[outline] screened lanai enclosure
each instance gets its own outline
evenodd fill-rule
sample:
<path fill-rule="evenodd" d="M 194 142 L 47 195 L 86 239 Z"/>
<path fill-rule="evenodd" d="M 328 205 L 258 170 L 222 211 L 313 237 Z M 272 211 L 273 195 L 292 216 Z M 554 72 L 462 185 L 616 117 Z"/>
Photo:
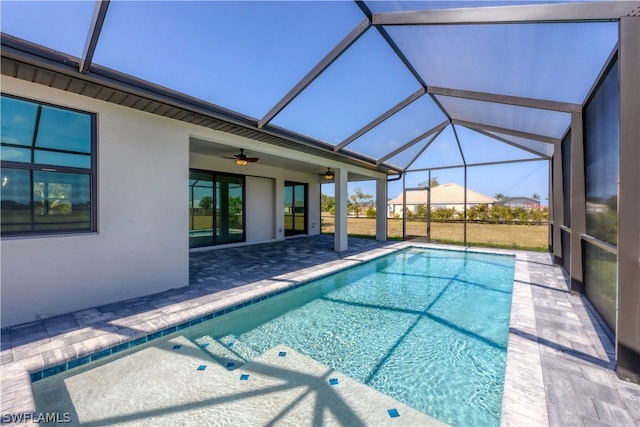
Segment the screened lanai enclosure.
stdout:
<path fill-rule="evenodd" d="M 40 2 L 2 1 L 2 76 L 139 110 L 180 123 L 199 126 L 326 160 L 326 164 L 305 165 L 318 177 L 330 166 L 335 172 L 336 218 L 336 249 L 347 248 L 347 182 L 376 178 L 377 211 L 387 212 L 387 179 L 411 188 L 444 170 L 458 170 L 465 188 L 471 188 L 492 166 L 541 164 L 549 181 L 549 251 L 570 276 L 572 292 L 586 295 L 616 337 L 618 375 L 638 381 L 640 365 L 640 227 L 640 1 L 547 2 L 523 1 L 392 1 L 270 2 L 181 1 L 143 2 L 102 0 L 97 2 Z M 25 170 L 32 180 L 48 166 L 35 159 L 46 154 L 61 172 L 99 178 L 95 160 L 89 168 L 66 159 L 78 154 L 57 146 L 9 139 L 10 101 L 22 100 L 21 94 L 3 91 L 2 135 L 2 174 Z M 252 220 L 242 214 L 241 226 L 218 224 L 218 240 L 241 239 Z M 303 164 L 263 151 L 264 161 L 300 170 Z M 376 237 L 386 239 L 386 221 L 378 215 Z M 253 196 L 244 192 L 244 181 L 238 181 L 238 197 L 250 203 Z M 9 206 L 10 193 L 3 193 L 3 218 Z M 309 231 L 311 219 L 300 226 L 299 234 Z M 306 199 L 313 196 L 312 188 L 303 187 Z M 230 156 L 213 146 L 211 153 Z M 213 175 L 203 178 L 210 189 Z M 193 185 L 192 192 L 205 191 Z"/>

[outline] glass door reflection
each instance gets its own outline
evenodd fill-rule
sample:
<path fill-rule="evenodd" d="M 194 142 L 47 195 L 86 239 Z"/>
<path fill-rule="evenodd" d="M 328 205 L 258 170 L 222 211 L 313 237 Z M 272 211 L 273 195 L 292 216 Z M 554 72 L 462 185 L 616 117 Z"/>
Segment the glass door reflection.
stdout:
<path fill-rule="evenodd" d="M 289 182 L 285 182 L 284 195 L 284 214 L 285 236 L 303 234 L 307 234 L 307 184 Z"/>
<path fill-rule="evenodd" d="M 189 247 L 200 247 L 228 243 L 245 241 L 244 216 L 244 177 L 205 171 L 190 170 L 189 185 L 190 196 L 189 207 Z"/>

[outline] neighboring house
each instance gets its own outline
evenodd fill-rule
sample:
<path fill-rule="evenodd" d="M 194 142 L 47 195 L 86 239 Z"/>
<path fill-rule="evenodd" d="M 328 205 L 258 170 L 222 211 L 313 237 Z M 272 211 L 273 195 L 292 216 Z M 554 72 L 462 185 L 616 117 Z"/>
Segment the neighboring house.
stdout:
<path fill-rule="evenodd" d="M 431 189 L 431 209 L 444 208 L 453 208 L 460 212 L 464 211 L 464 187 L 454 183 L 448 183 L 436 186 Z M 406 192 L 406 206 L 409 211 L 415 212 L 417 206 L 427 204 L 429 190 L 412 190 Z M 485 204 L 491 207 L 496 201 L 495 199 L 467 188 L 467 209 L 477 205 Z M 403 200 L 402 192 L 397 197 L 388 201 L 389 213 L 391 217 L 398 213 L 402 218 Z"/>
<path fill-rule="evenodd" d="M 506 197 L 495 202 L 495 206 L 505 206 L 514 208 L 517 207 L 521 207 L 527 209 L 540 209 L 540 201 L 538 200 L 526 197 Z"/>

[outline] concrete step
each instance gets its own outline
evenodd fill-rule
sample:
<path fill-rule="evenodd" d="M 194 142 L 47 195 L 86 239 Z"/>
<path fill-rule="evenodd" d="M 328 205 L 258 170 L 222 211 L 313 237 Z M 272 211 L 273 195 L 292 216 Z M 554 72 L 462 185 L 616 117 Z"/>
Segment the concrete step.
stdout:
<path fill-rule="evenodd" d="M 233 334 L 230 334 L 218 339 L 220 343 L 233 352 L 241 358 L 246 361 L 251 361 L 256 357 L 260 355 L 257 351 Z"/>
<path fill-rule="evenodd" d="M 209 353 L 213 358 L 217 362 L 228 370 L 233 370 L 245 364 L 247 361 L 231 350 L 210 336 L 207 335 L 194 340 L 201 348 Z"/>

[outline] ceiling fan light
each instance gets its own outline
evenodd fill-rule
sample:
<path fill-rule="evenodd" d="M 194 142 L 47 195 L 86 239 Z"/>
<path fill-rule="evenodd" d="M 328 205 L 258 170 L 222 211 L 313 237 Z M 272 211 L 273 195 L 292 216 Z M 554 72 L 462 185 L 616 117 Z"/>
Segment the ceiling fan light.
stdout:
<path fill-rule="evenodd" d="M 241 159 L 236 159 L 236 161 L 235 161 L 237 165 L 242 166 L 248 165 L 247 164 L 247 160 Z"/>
<path fill-rule="evenodd" d="M 334 172 L 329 169 L 331 168 L 327 168 L 327 170 L 324 175 L 324 178 L 327 180 L 332 180 L 334 177 Z"/>

